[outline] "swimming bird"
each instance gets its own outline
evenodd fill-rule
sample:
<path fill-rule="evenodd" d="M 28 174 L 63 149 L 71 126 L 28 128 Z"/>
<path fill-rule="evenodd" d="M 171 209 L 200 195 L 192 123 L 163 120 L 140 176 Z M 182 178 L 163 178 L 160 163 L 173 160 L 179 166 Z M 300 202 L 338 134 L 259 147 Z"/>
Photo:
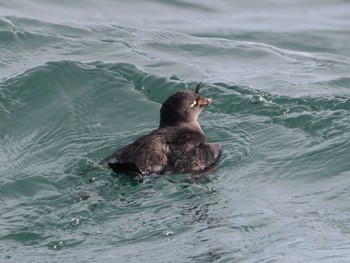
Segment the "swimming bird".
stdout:
<path fill-rule="evenodd" d="M 132 143 L 118 150 L 100 162 L 100 164 L 107 164 L 113 171 L 117 173 L 121 172 L 138 174 L 142 176 L 154 173 L 162 174 L 167 173 L 198 173 L 206 170 L 214 165 L 219 158 L 222 151 L 222 145 L 218 143 L 209 143 L 197 120 L 200 113 L 203 109 L 212 103 L 212 99 L 203 97 L 199 95 L 199 91 L 203 84 L 199 83 L 196 87 L 195 92 L 188 90 L 178 92 L 167 99 L 162 105 L 160 112 L 160 120 L 159 127 L 148 134 L 141 137 Z"/>

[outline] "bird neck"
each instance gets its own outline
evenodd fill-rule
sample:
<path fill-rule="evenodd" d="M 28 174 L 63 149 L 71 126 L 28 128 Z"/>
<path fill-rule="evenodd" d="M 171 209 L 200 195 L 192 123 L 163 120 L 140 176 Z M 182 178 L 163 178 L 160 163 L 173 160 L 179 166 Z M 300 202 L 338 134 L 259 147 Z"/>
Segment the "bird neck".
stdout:
<path fill-rule="evenodd" d="M 190 130 L 194 132 L 198 132 L 199 133 L 204 134 L 202 129 L 198 122 L 196 121 L 192 122 L 185 122 L 167 123 L 160 123 L 159 128 L 172 127 L 177 127 L 184 128 L 188 130 Z"/>
<path fill-rule="evenodd" d="M 164 103 L 160 111 L 160 126 L 158 127 L 173 126 L 178 125 L 178 123 L 186 122 L 185 121 L 185 120 L 181 113 L 176 109 L 172 106 L 166 103 Z"/>

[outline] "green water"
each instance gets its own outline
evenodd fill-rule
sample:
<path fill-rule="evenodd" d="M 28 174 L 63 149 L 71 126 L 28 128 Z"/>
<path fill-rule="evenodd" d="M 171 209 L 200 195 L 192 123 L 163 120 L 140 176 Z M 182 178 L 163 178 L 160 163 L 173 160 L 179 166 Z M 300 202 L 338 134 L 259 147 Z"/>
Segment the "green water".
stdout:
<path fill-rule="evenodd" d="M 52 1 L 48 3 L 37 0 L 28 2 L 16 0 L 0 4 L 0 262 L 348 262 L 350 258 L 350 162 L 350 74 L 350 4 L 346 1 L 205 1 L 99 1 Z M 97 165 L 99 161 L 114 151 L 157 127 L 161 103 L 170 95 L 182 89 L 193 88 L 201 80 L 207 84 L 201 93 L 215 102 L 200 114 L 199 121 L 209 140 L 224 144 L 224 152 L 216 170 L 201 180 L 193 182 L 190 175 L 149 176 L 142 184 Z"/>

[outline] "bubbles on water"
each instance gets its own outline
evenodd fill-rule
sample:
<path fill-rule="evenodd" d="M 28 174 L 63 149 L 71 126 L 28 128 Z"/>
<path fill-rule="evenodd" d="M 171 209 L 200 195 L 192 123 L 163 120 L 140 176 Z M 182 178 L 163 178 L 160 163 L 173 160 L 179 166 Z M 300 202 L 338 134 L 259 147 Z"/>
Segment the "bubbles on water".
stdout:
<path fill-rule="evenodd" d="M 51 242 L 49 245 L 49 247 L 55 250 L 59 250 L 60 249 L 64 246 L 64 242 L 62 241 L 54 241 L 56 242 Z"/>
<path fill-rule="evenodd" d="M 263 98 L 261 95 L 254 95 L 250 98 L 249 102 L 250 100 L 250 103 L 254 104 L 258 104 L 263 102 L 264 99 Z"/>
<path fill-rule="evenodd" d="M 171 236 L 175 235 L 174 234 L 174 232 L 169 230 L 168 230 L 164 232 L 164 235 L 168 237 Z"/>
<path fill-rule="evenodd" d="M 285 115 L 289 113 L 290 111 L 291 110 L 287 108 L 287 110 L 286 108 L 283 112 L 283 115 Z"/>
<path fill-rule="evenodd" d="M 269 97 L 268 95 L 262 94 L 264 95 L 259 94 L 255 94 L 250 97 L 249 102 L 252 104 L 259 104 L 265 102 L 272 103 L 272 102 Z"/>
<path fill-rule="evenodd" d="M 70 224 L 73 226 L 76 226 L 80 224 L 80 219 L 78 218 L 73 218 L 70 220 Z"/>
<path fill-rule="evenodd" d="M 97 180 L 97 177 L 91 177 L 93 178 L 89 179 L 89 183 L 92 183 Z"/>

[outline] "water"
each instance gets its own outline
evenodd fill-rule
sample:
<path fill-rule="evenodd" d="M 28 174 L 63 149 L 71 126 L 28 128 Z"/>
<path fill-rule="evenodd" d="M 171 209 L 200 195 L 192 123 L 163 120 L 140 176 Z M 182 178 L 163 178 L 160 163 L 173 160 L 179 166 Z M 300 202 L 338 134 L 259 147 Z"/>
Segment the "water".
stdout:
<path fill-rule="evenodd" d="M 14 1 L 0 1 L 0 262 L 306 262 L 348 262 L 350 258 L 350 208 L 349 204 L 350 166 L 350 74 L 350 3 L 346 1 L 189 1 L 59 1 Z M 210 141 L 223 143 L 225 150 L 216 170 L 200 181 L 192 182 L 189 175 L 151 176 L 142 184 L 98 166 L 98 162 L 116 149 L 157 127 L 161 103 L 170 95 L 179 90 L 193 87 L 202 80 L 207 84 L 201 93 L 214 99 L 214 103 L 202 113 L 199 120 Z"/>

